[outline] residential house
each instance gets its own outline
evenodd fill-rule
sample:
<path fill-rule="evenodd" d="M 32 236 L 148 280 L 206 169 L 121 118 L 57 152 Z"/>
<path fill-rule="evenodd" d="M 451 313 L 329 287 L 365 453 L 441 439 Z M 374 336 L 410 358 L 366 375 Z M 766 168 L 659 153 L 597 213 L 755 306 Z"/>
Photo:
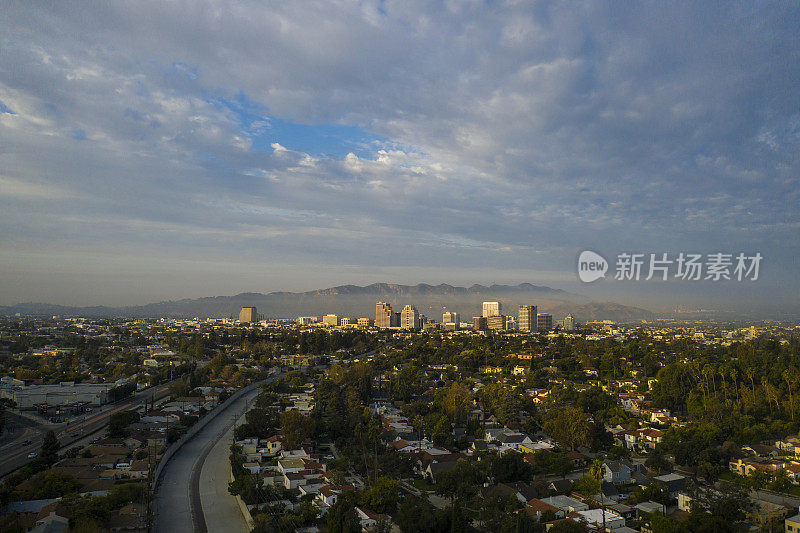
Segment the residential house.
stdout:
<path fill-rule="evenodd" d="M 630 481 L 633 470 L 631 463 L 625 459 L 618 461 L 606 461 L 603 466 L 604 468 L 604 474 L 603 476 L 604 480 L 613 483 L 618 483 L 622 484 Z"/>

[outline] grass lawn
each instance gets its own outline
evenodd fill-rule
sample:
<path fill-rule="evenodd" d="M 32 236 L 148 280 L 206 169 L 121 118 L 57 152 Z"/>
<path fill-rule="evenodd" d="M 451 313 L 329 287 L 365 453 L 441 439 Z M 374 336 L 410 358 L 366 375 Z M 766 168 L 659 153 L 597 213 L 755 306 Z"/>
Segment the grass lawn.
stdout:
<path fill-rule="evenodd" d="M 435 486 L 422 479 L 415 479 L 410 480 L 410 484 L 415 488 L 421 491 L 426 492 L 430 492 L 434 490 Z"/>

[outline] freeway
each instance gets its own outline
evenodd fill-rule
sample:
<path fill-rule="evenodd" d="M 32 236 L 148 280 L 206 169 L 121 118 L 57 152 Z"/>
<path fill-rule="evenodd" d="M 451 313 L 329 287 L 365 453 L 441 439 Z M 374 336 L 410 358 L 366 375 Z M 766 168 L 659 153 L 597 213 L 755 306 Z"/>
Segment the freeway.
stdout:
<path fill-rule="evenodd" d="M 5 476 L 30 462 L 29 454 L 39 452 L 46 432 L 53 429 L 62 446 L 61 453 L 73 447 L 86 444 L 92 437 L 108 423 L 108 418 L 113 414 L 123 410 L 138 409 L 151 399 L 160 400 L 168 395 L 169 384 L 162 384 L 139 391 L 128 398 L 101 407 L 97 410 L 80 418 L 75 418 L 68 423 L 53 424 L 46 422 L 38 421 L 36 417 L 23 412 L 8 411 L 16 419 L 15 426 L 23 430 L 12 439 L 0 446 L 0 476 Z"/>

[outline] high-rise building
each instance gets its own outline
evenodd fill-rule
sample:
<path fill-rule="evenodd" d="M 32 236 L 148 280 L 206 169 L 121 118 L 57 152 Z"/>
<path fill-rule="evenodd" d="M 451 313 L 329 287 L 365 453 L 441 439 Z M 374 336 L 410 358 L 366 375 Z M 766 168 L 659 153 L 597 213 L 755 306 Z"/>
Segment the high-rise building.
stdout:
<path fill-rule="evenodd" d="M 537 330 L 537 306 L 533 305 L 520 305 L 518 315 L 518 329 L 521 331 L 529 332 Z"/>
<path fill-rule="evenodd" d="M 487 328 L 492 331 L 504 331 L 506 328 L 506 317 L 503 315 L 493 315 L 486 318 Z"/>
<path fill-rule="evenodd" d="M 328 314 L 323 316 L 323 324 L 327 326 L 338 326 L 339 324 L 339 318 L 337 315 L 333 314 Z"/>
<path fill-rule="evenodd" d="M 537 327 L 538 331 L 549 331 L 553 328 L 552 315 L 548 314 L 541 313 L 537 315 Z"/>
<path fill-rule="evenodd" d="M 403 329 L 419 329 L 421 326 L 420 314 L 414 306 L 409 304 L 404 307 L 401 313 L 401 320 L 400 327 Z"/>
<path fill-rule="evenodd" d="M 473 317 L 473 331 L 479 331 L 483 332 L 488 330 L 487 317 L 479 316 L 481 317 Z"/>
<path fill-rule="evenodd" d="M 385 302 L 376 302 L 376 309 L 375 326 L 384 329 L 392 327 L 397 327 L 399 324 L 398 314 L 393 312 L 391 305 Z"/>
<path fill-rule="evenodd" d="M 442 323 L 445 324 L 452 323 L 457 324 L 460 322 L 460 318 L 459 313 L 449 311 L 443 313 Z"/>
<path fill-rule="evenodd" d="M 502 307 L 500 302 L 483 302 L 482 307 L 482 316 L 485 317 L 496 316 L 501 315 Z"/>
<path fill-rule="evenodd" d="M 374 319 L 363 317 L 365 318 L 359 318 L 357 322 L 359 328 L 366 329 L 373 327 L 374 323 Z"/>
<path fill-rule="evenodd" d="M 242 307 L 239 314 L 239 322 L 244 323 L 252 323 L 257 322 L 257 311 L 256 307 Z"/>
<path fill-rule="evenodd" d="M 341 317 L 340 320 L 340 326 L 347 327 L 357 326 L 357 320 L 353 318 L 345 317 Z"/>
<path fill-rule="evenodd" d="M 314 316 L 313 317 L 307 316 L 303 316 L 305 317 L 298 317 L 297 322 L 300 325 L 308 325 L 319 322 L 318 321 L 318 317 Z"/>
<path fill-rule="evenodd" d="M 563 324 L 564 330 L 569 331 L 573 331 L 575 328 L 575 322 L 573 316 L 569 313 L 563 320 Z"/>

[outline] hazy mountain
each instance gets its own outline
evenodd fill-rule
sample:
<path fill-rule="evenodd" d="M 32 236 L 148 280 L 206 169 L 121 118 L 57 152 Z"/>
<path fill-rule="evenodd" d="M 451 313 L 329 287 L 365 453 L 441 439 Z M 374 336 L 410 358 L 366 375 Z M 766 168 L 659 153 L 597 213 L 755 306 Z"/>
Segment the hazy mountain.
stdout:
<path fill-rule="evenodd" d="M 353 317 L 374 317 L 375 302 L 388 301 L 397 312 L 406 304 L 415 305 L 420 312 L 438 321 L 444 309 L 460 312 L 463 321 L 470 321 L 472 316 L 480 315 L 482 301 L 501 301 L 505 313 L 516 317 L 519 304 L 533 304 L 539 306 L 539 311 L 551 313 L 557 321 L 570 312 L 579 321 L 597 320 L 634 321 L 653 318 L 654 314 L 647 310 L 608 302 L 593 302 L 583 297 L 558 289 L 526 283 L 514 286 L 502 285 L 459 287 L 444 284 L 438 285 L 420 284 L 411 286 L 385 283 L 378 283 L 366 286 L 346 285 L 298 293 L 289 292 L 253 293 L 159 302 L 140 306 L 118 307 L 72 307 L 38 303 L 23 303 L 0 308 L 0 314 L 88 316 L 159 317 L 235 317 L 242 306 L 254 306 L 266 317 L 320 316 L 329 313 Z"/>

